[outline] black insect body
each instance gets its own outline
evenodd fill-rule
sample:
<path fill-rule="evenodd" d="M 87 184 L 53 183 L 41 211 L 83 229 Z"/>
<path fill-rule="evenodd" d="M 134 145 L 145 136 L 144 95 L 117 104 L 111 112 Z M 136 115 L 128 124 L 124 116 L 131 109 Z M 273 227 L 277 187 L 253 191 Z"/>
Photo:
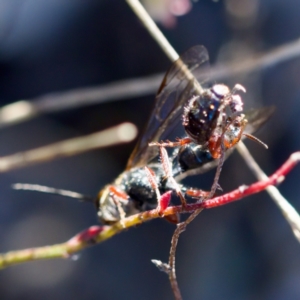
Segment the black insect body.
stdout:
<path fill-rule="evenodd" d="M 172 156 L 172 162 L 173 176 L 175 177 L 190 170 L 193 170 L 201 167 L 215 160 L 208 149 L 203 149 L 203 147 L 193 143 L 189 143 L 191 144 L 178 148 L 177 152 L 176 149 Z"/>
<path fill-rule="evenodd" d="M 216 127 L 221 112 L 220 108 L 221 108 L 222 99 L 225 95 L 229 93 L 228 87 L 224 86 L 224 90 L 225 94 L 223 93 L 220 95 L 215 92 L 215 85 L 212 89 L 206 90 L 200 95 L 193 97 L 185 108 L 183 116 L 183 125 L 187 135 L 191 138 L 193 142 L 200 145 L 206 143 L 209 139 L 213 131 Z"/>
<path fill-rule="evenodd" d="M 214 140 L 216 135 L 216 140 L 220 142 L 220 136 L 222 136 L 222 127 L 218 127 L 211 135 L 209 141 L 211 143 L 197 144 L 192 142 L 183 146 L 177 148 L 173 153 L 171 157 L 173 172 L 173 177 L 181 179 L 190 175 L 201 174 L 209 170 L 217 165 L 218 161 L 219 152 L 214 151 L 216 144 Z M 227 156 L 231 153 L 236 143 L 240 140 L 242 135 L 244 135 L 252 139 L 255 139 L 251 134 L 265 123 L 274 112 L 274 107 L 265 107 L 263 108 L 250 110 L 236 117 L 233 123 L 231 117 L 227 117 L 227 129 L 225 129 L 224 137 L 223 141 Z M 217 157 L 212 156 L 213 152 Z M 217 149 L 221 150 L 219 145 Z"/>
<path fill-rule="evenodd" d="M 157 196 L 148 179 L 145 168 L 133 168 L 122 173 L 115 181 L 112 185 L 108 185 L 99 192 L 99 210 L 98 214 L 102 222 L 107 223 L 113 223 L 120 220 L 120 212 L 123 211 L 126 216 L 134 214 L 143 211 L 155 208 L 157 205 Z M 160 192 L 163 193 L 167 190 L 166 186 L 166 182 L 163 181 L 163 171 L 161 166 L 158 164 L 156 165 L 149 166 L 153 172 L 155 179 L 158 184 Z"/>
<path fill-rule="evenodd" d="M 241 85 L 236 85 L 231 92 L 226 85 L 220 84 L 215 84 L 211 89 L 204 90 L 202 94 L 192 97 L 187 106 L 185 107 L 183 117 L 183 125 L 186 133 L 189 139 L 185 139 L 184 144 L 192 142 L 198 145 L 207 146 L 213 158 L 219 158 L 221 150 L 221 141 L 223 140 L 226 149 L 233 147 L 240 139 L 247 122 L 245 115 L 241 113 L 243 109 L 243 104 L 239 95 L 233 94 L 235 91 L 239 90 L 246 91 Z M 229 116 L 227 116 L 226 109 L 229 108 Z"/>
<path fill-rule="evenodd" d="M 147 124 L 146 129 L 136 146 L 129 160 L 125 171 L 111 184 L 100 191 L 97 202 L 98 209 L 98 215 L 102 223 L 114 223 L 127 216 L 156 207 L 159 195 L 171 191 L 180 196 L 184 194 L 201 196 L 201 191 L 197 189 L 195 194 L 193 189 L 178 185 L 174 178 L 186 174 L 193 174 L 202 173 L 216 165 L 222 149 L 226 151 L 234 147 L 243 135 L 256 139 L 250 135 L 265 122 L 273 112 L 273 108 L 264 108 L 251 111 L 247 115 L 243 114 L 243 103 L 241 97 L 235 92 L 244 90 L 243 86 L 237 85 L 231 90 L 225 85 L 219 83 L 205 90 L 198 85 L 205 81 L 207 74 L 203 77 L 208 60 L 207 50 L 202 46 L 195 46 L 187 51 L 172 66 L 165 76 L 157 94 L 154 109 Z M 178 127 L 185 130 L 187 137 L 174 142 L 162 142 L 182 119 L 182 124 Z M 165 147 L 176 147 L 169 158 L 162 158 L 164 164 L 158 163 L 159 153 Z M 194 77 L 188 76 L 183 72 L 182 63 L 184 63 L 185 67 Z M 155 191 L 154 184 L 157 188 Z"/>

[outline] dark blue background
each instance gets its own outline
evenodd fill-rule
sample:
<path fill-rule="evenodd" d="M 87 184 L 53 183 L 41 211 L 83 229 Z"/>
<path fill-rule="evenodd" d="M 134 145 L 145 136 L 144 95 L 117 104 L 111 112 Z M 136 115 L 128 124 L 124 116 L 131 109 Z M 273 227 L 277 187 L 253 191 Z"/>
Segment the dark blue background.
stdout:
<path fill-rule="evenodd" d="M 123 79 L 149 75 L 167 70 L 170 62 L 124 1 L 111 0 L 93 1 L 47 1 L 31 0 L 26 1 L 0 0 L 0 101 L 3 105 L 22 99 L 33 98 L 47 93 L 108 83 Z M 177 275 L 184 299 L 300 299 L 300 248 L 287 223 L 268 195 L 264 192 L 234 204 L 203 212 L 180 238 L 177 256 Z M 167 261 L 174 226 L 162 220 L 155 220 L 119 235 L 70 259 L 33 262 L 0 271 L 0 299 L 173 299 L 167 276 L 156 269 L 149 260 L 154 258 Z M 115 178 L 124 168 L 135 143 L 131 143 L 36 165 L 1 174 L 0 229 L 1 242 L 0 252 L 63 242 L 80 231 L 98 222 L 94 208 L 71 199 L 41 194 L 12 191 L 10 185 L 16 182 L 38 183 L 95 195 L 101 187 Z M 204 44 L 208 49 L 213 63 L 235 59 L 242 61 L 254 52 L 265 52 L 300 37 L 300 2 L 291 0 L 265 1 L 218 1 L 199 0 L 188 14 L 177 19 L 177 24 L 172 28 L 161 27 L 165 35 L 179 53 L 196 44 Z M 246 108 L 275 104 L 278 111 L 257 136 L 269 145 L 269 151 L 251 142 L 247 142 L 254 156 L 268 174 L 274 171 L 290 154 L 300 149 L 300 59 L 294 59 L 277 66 L 225 80 L 231 86 L 238 81 L 248 89 L 245 96 Z M 0 156 L 6 155 L 103 129 L 125 121 L 132 121 L 142 130 L 154 100 L 154 95 L 102 104 L 45 115 L 0 131 Z M 243 184 L 248 184 L 256 180 L 237 153 L 225 162 L 220 182 L 225 192 Z M 300 211 L 299 167 L 291 173 L 280 187 L 281 192 Z M 190 179 L 189 185 L 209 188 L 213 173 Z M 238 18 L 230 12 L 230 5 L 237 9 L 248 4 L 246 15 Z M 256 10 L 251 14 L 251 5 L 257 5 Z"/>

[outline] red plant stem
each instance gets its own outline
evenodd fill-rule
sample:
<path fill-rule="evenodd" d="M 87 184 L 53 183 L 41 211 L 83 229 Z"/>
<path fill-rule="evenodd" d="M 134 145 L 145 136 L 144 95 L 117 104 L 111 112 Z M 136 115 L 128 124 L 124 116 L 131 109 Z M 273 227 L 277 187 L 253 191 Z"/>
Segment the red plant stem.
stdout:
<path fill-rule="evenodd" d="M 9 253 L 0 254 L 0 269 L 6 267 L 17 264 L 27 262 L 31 260 L 36 260 L 56 258 L 65 258 L 72 254 L 90 246 L 96 243 L 100 243 L 123 231 L 124 230 L 152 219 L 162 217 L 162 212 L 160 212 L 156 209 L 148 211 L 131 216 L 115 224 L 108 226 L 94 226 L 78 234 L 68 241 L 64 243 L 55 245 L 8 252 Z M 163 212 L 164 217 L 184 212 L 197 212 L 197 210 L 205 208 L 212 208 L 233 202 L 241 199 L 246 196 L 260 192 L 271 185 L 275 185 L 281 182 L 285 177 L 296 165 L 300 160 L 300 152 L 295 152 L 276 172 L 265 180 L 259 181 L 249 186 L 243 186 L 233 191 L 218 197 L 204 201 L 200 203 L 189 204 L 185 207 L 180 206 L 170 207 L 166 208 Z"/>
<path fill-rule="evenodd" d="M 284 180 L 286 175 L 296 166 L 300 159 L 300 152 L 295 152 L 297 153 L 292 154 L 288 160 L 273 174 L 265 180 L 259 181 L 249 186 L 242 186 L 235 190 L 229 193 L 222 196 L 211 199 L 203 202 L 203 208 L 211 208 L 229 203 L 259 192 L 265 189 L 271 185 L 276 185 L 280 183 Z"/>
<path fill-rule="evenodd" d="M 200 208 L 212 208 L 230 203 L 241 199 L 247 196 L 260 192 L 264 190 L 269 186 L 276 185 L 280 183 L 284 180 L 286 175 L 295 167 L 300 160 L 300 151 L 292 154 L 286 162 L 273 174 L 266 179 L 259 181 L 248 186 L 243 185 L 236 189 L 226 194 L 198 203 L 192 204 L 188 204 L 184 209 L 180 206 L 175 206 L 167 208 L 164 212 L 164 215 L 168 215 L 176 213 L 187 212 L 193 211 Z M 149 214 L 149 211 L 141 214 Z"/>

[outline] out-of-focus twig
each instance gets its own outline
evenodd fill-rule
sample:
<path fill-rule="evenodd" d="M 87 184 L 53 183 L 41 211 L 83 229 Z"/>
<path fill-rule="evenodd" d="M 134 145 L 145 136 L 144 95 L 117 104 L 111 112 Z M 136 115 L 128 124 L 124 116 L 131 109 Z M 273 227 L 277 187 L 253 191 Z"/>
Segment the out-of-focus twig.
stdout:
<path fill-rule="evenodd" d="M 94 226 L 78 234 L 67 242 L 55 245 L 8 252 L 0 255 L 0 269 L 14 265 L 34 260 L 41 260 L 59 258 L 67 258 L 71 255 L 97 243 L 100 243 L 129 228 L 145 222 L 162 216 L 157 208 L 152 210 L 137 214 L 124 219 L 110 226 Z M 228 193 L 199 203 L 189 204 L 184 208 L 177 206 L 168 207 L 163 213 L 164 216 L 174 215 L 179 213 L 192 212 L 200 211 L 206 208 L 213 208 L 239 200 L 245 197 L 262 191 L 271 185 L 275 185 L 283 181 L 287 175 L 296 165 L 300 160 L 300 152 L 296 152 L 290 156 L 288 160 L 272 175 L 265 180 L 259 181 L 248 186 L 242 186 Z"/>
<path fill-rule="evenodd" d="M 130 98 L 147 95 L 152 93 L 156 90 L 163 75 L 161 74 L 156 74 L 146 77 L 119 81 L 100 86 L 76 89 L 63 92 L 58 92 L 49 94 L 32 99 L 25 99 L 7 105 L 0 108 L 0 127 L 16 124 L 30 119 L 42 114 L 56 112 L 104 102 L 118 100 L 126 100 Z"/>
<path fill-rule="evenodd" d="M 179 55 L 172 46 L 159 29 L 151 17 L 140 2 L 137 0 L 126 0 L 129 5 L 144 25 L 148 31 L 172 62 L 175 62 L 183 75 L 190 81 L 193 83 L 194 87 L 200 94 L 203 90 L 203 89 L 198 80 L 194 78 L 194 76 L 183 61 L 180 59 Z"/>
<path fill-rule="evenodd" d="M 131 79 L 115 82 L 105 85 L 86 88 L 81 88 L 72 90 L 65 92 L 58 92 L 38 97 L 34 99 L 21 100 L 0 108 L 0 127 L 11 125 L 33 118 L 37 115 L 81 107 L 110 101 L 121 100 L 126 100 L 130 98 L 152 94 L 156 92 L 163 77 L 162 73 L 136 79 Z M 277 64 L 300 56 L 300 39 L 296 40 L 274 49 L 265 54 L 261 54 L 243 61 L 213 66 L 210 70 L 209 74 L 203 74 L 204 79 L 208 76 L 214 80 L 218 80 L 231 77 L 239 74 L 243 74 L 273 66 Z"/>
<path fill-rule="evenodd" d="M 172 62 L 176 60 L 180 57 L 179 56 L 175 50 L 170 44 L 168 41 L 159 29 L 153 20 L 143 6 L 138 0 L 126 0 L 126 1 L 131 8 L 132 9 L 154 39 L 159 45 L 163 50 Z"/>
<path fill-rule="evenodd" d="M 66 140 L 23 152 L 16 153 L 8 156 L 0 157 L 0 173 L 9 171 L 18 168 L 43 161 L 51 160 L 60 157 L 73 155 L 92 150 L 97 148 L 101 148 L 121 143 L 131 142 L 137 136 L 137 129 L 135 125 L 127 122 L 99 132 L 76 138 Z"/>
<path fill-rule="evenodd" d="M 268 50 L 265 54 L 258 53 L 258 54 L 252 56 L 251 58 L 245 59 L 241 62 L 237 62 L 221 65 L 217 65 L 211 68 L 209 73 L 212 79 L 218 80 L 223 78 L 227 78 L 233 76 L 248 73 L 259 70 L 262 70 L 266 68 L 271 67 L 283 62 L 296 58 L 300 56 L 300 38 L 295 40 L 278 47 L 272 50 Z"/>

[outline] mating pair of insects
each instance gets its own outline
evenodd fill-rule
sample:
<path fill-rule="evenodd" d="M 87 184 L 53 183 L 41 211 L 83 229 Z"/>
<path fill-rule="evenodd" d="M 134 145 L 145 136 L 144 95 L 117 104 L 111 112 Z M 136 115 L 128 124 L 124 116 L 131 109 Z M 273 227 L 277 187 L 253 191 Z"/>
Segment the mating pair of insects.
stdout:
<path fill-rule="evenodd" d="M 207 85 L 209 58 L 206 48 L 202 46 L 194 46 L 186 52 L 174 63 L 166 74 L 158 91 L 154 107 L 144 133 L 141 137 L 129 159 L 126 169 L 113 183 L 106 186 L 100 191 L 96 200 L 71 192 L 33 185 L 15 184 L 15 188 L 40 191 L 68 196 L 95 202 L 97 207 L 100 221 L 104 224 L 112 224 L 119 221 L 128 216 L 157 207 L 161 216 L 167 201 L 179 199 L 184 207 L 188 199 L 194 201 L 204 201 L 213 195 L 218 185 L 217 180 L 214 181 L 211 191 L 207 192 L 181 185 L 178 182 L 187 176 L 203 173 L 212 168 L 218 166 L 215 180 L 219 176 L 224 159 L 231 153 L 235 145 L 245 136 L 267 147 L 267 146 L 251 134 L 267 121 L 274 111 L 274 107 L 267 107 L 253 110 L 243 113 L 243 102 L 239 92 L 245 92 L 245 88 L 237 83 L 231 90 L 225 84 L 216 84 L 211 86 Z M 179 136 L 185 136 L 173 142 L 165 140 L 172 132 Z M 165 218 L 174 223 L 179 223 L 179 217 L 174 215 Z M 170 155 L 166 152 L 168 147 L 172 149 Z M 164 199 L 164 207 L 160 206 Z"/>
<path fill-rule="evenodd" d="M 194 46 L 186 52 L 174 63 L 166 74 L 157 93 L 154 109 L 147 124 L 145 131 L 138 142 L 128 162 L 126 169 L 113 183 L 106 186 L 100 191 L 97 200 L 98 215 L 102 223 L 112 224 L 128 216 L 157 207 L 162 195 L 171 195 L 180 199 L 184 207 L 187 199 L 202 201 L 209 197 L 213 196 L 213 193 L 187 187 L 178 183 L 179 180 L 189 175 L 200 174 L 223 162 L 220 158 L 229 154 L 233 148 L 244 136 L 258 142 L 266 147 L 267 146 L 251 134 L 263 124 L 274 111 L 273 107 L 260 108 L 243 113 L 243 102 L 239 92 L 245 92 L 244 86 L 237 84 L 231 89 L 223 84 L 216 84 L 208 87 L 206 82 L 209 58 L 206 48 L 202 46 Z M 183 131 L 184 138 L 178 139 L 174 142 L 164 140 L 176 128 Z M 175 223 L 179 222 L 178 216 L 168 216 L 168 220 Z M 166 151 L 167 146 L 172 149 L 170 156 Z"/>

